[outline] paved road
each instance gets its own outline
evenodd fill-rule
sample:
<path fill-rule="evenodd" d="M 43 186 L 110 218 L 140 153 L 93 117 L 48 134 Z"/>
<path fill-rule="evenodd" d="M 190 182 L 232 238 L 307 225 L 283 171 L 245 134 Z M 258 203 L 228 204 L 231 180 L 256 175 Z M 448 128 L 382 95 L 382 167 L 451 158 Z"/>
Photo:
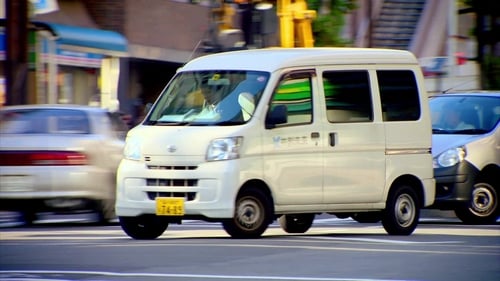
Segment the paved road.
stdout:
<path fill-rule="evenodd" d="M 78 222 L 41 223 L 31 227 L 0 228 L 0 281 L 80 280 L 171 281 L 232 280 L 236 281 L 257 280 L 347 281 L 360 280 L 369 281 L 392 280 L 444 281 L 500 280 L 500 224 L 489 226 L 470 226 L 462 225 L 452 218 L 425 218 L 412 236 L 388 236 L 379 224 L 360 224 L 348 219 L 340 220 L 332 216 L 320 216 L 305 235 L 292 235 L 284 233 L 276 224 L 272 225 L 262 239 L 239 240 L 229 238 L 219 224 L 196 221 L 189 221 L 182 225 L 172 225 L 159 239 L 143 241 L 133 240 L 126 236 L 118 225 L 94 226 Z"/>
<path fill-rule="evenodd" d="M 36 225 L 55 225 L 63 223 L 85 224 L 94 223 L 96 222 L 97 214 L 88 213 L 63 215 L 56 215 L 49 213 L 37 213 L 38 219 L 33 223 Z M 421 215 L 421 221 L 426 222 L 438 221 L 453 222 L 459 223 L 460 222 L 451 211 L 426 210 L 422 210 Z M 10 212 L 0 211 L 0 228 L 18 227 L 24 225 L 21 214 L 14 212 Z M 320 215 L 317 220 L 317 222 L 334 221 L 336 220 L 334 216 L 326 215 Z M 111 222 L 117 224 L 117 219 Z M 346 222 L 350 220 L 342 220 Z"/>

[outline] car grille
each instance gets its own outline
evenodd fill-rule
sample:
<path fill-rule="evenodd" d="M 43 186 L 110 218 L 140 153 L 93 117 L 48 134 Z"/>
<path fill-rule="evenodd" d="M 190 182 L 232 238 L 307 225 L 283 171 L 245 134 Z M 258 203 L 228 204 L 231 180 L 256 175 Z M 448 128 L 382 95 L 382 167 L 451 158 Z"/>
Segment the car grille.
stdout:
<path fill-rule="evenodd" d="M 161 170 L 193 170 L 197 169 L 197 166 L 168 166 L 152 165 L 148 165 L 147 167 L 148 169 Z"/>
<path fill-rule="evenodd" d="M 146 181 L 146 185 L 149 186 L 166 186 L 185 187 L 190 187 L 197 186 L 199 180 L 195 179 L 147 179 Z"/>

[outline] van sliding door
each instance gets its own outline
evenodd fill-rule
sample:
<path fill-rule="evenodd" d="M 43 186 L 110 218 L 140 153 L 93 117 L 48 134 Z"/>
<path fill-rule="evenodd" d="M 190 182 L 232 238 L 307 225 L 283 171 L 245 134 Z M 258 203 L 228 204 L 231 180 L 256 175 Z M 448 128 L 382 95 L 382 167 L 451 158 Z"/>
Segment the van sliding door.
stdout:
<path fill-rule="evenodd" d="M 374 100 L 378 100 L 377 96 L 373 94 L 374 90 L 370 81 L 369 71 L 365 69 L 348 69 L 344 66 L 337 71 L 334 67 L 322 69 L 321 77 L 326 114 L 326 121 L 322 135 L 326 143 L 324 153 L 325 172 L 324 177 L 324 203 L 329 204 L 370 203 L 381 201 L 385 182 L 385 143 L 384 126 L 382 122 L 375 122 L 374 115 Z"/>

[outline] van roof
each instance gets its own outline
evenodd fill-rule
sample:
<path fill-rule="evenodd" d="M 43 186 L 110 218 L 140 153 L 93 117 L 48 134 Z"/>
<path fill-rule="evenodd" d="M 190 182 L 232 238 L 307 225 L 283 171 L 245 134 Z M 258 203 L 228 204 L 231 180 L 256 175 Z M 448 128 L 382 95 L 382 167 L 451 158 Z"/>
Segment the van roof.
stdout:
<path fill-rule="evenodd" d="M 419 63 L 410 51 L 386 49 L 361 48 L 315 47 L 313 48 L 268 48 L 226 52 L 202 56 L 192 60 L 178 71 L 207 70 L 227 69 L 236 70 L 258 70 L 271 72 L 281 68 L 292 67 L 297 67 L 307 65 L 323 65 L 334 64 L 338 65 L 369 64 L 411 64 L 415 65 Z"/>

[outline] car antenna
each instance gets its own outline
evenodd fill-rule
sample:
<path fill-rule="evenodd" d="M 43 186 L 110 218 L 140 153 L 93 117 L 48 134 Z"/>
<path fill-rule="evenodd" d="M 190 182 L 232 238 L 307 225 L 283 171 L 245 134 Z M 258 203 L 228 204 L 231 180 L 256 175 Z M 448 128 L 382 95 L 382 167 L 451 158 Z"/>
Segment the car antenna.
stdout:
<path fill-rule="evenodd" d="M 444 94 L 452 90 L 464 85 L 474 81 L 474 79 L 467 81 L 454 86 L 442 91 L 442 94 Z"/>

